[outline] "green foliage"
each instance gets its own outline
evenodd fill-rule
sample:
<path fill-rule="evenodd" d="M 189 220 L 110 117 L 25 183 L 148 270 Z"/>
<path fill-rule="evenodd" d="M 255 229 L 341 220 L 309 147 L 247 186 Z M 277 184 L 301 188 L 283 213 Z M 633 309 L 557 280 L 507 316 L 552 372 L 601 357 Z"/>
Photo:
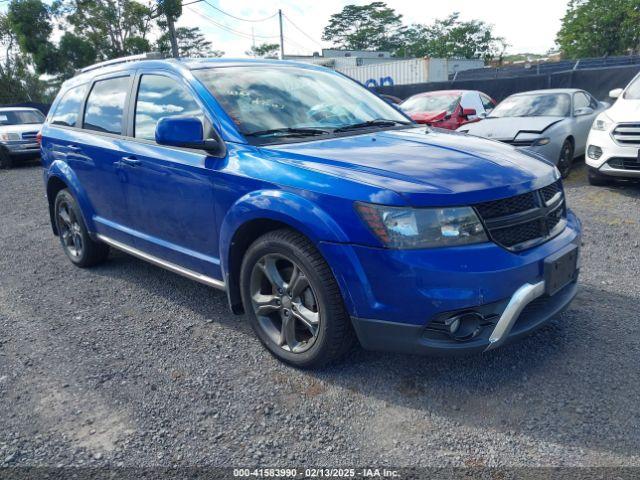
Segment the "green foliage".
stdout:
<path fill-rule="evenodd" d="M 49 39 L 53 29 L 50 9 L 40 0 L 13 0 L 9 5 L 6 20 L 8 28 L 12 31 L 21 50 L 31 55 L 37 71 L 41 73 L 48 72 L 54 69 L 58 59 L 56 49 Z"/>
<path fill-rule="evenodd" d="M 55 5 L 55 10 L 60 19 L 66 21 L 72 28 L 71 34 L 93 46 L 96 54 L 94 61 L 109 59 L 146 52 L 150 50 L 152 44 L 145 38 L 150 30 L 152 12 L 150 8 L 135 0 L 59 0 Z"/>
<path fill-rule="evenodd" d="M 225 53 L 212 48 L 211 42 L 207 41 L 199 28 L 195 27 L 191 28 L 183 27 L 176 28 L 176 39 L 178 44 L 180 56 L 193 58 L 214 57 L 219 57 Z M 169 33 L 165 33 L 159 37 L 156 46 L 157 50 L 167 55 L 171 54 L 171 47 Z M 166 30 L 166 23 L 159 20 L 158 24 L 162 30 Z"/>
<path fill-rule="evenodd" d="M 427 56 L 437 58 L 478 58 L 489 60 L 502 53 L 506 46 L 504 40 L 493 35 L 492 27 L 481 21 L 475 20 L 464 22 L 459 19 L 459 13 L 455 12 L 447 18 L 436 20 L 433 25 L 413 25 L 406 29 L 402 46 L 395 53 L 401 56 L 416 57 Z"/>
<path fill-rule="evenodd" d="M 621 55 L 640 52 L 640 0 L 570 0 L 566 14 L 562 21 L 562 26 L 556 40 L 564 56 L 568 58 L 595 57 L 610 55 Z"/>
<path fill-rule="evenodd" d="M 279 44 L 275 43 L 263 43 L 253 47 L 249 50 L 245 52 L 249 56 L 265 58 L 277 58 L 280 48 Z"/>
<path fill-rule="evenodd" d="M 20 52 L 17 35 L 13 30 L 7 15 L 0 14 L 0 43 L 3 49 L 0 70 L 0 104 L 25 102 L 23 101 L 46 102 L 51 100 L 52 91 L 48 87 L 30 67 L 27 58 Z"/>
<path fill-rule="evenodd" d="M 182 14 L 182 4 L 181 0 L 158 0 L 157 14 L 160 15 L 173 18 L 173 20 L 177 20 Z"/>
<path fill-rule="evenodd" d="M 376 1 L 366 5 L 346 5 L 341 12 L 331 16 L 328 24 L 324 29 L 322 39 L 326 41 L 332 41 L 336 47 L 353 50 L 394 50 L 399 44 L 402 27 L 401 15 L 396 13 L 392 8 L 387 7 L 385 3 L 380 1 Z"/>
<path fill-rule="evenodd" d="M 322 37 L 326 41 L 333 41 L 335 47 L 356 50 L 389 50 L 397 56 L 414 57 L 475 58 L 490 59 L 503 52 L 506 46 L 504 39 L 494 36 L 492 26 L 477 20 L 465 22 L 460 20 L 459 13 L 454 13 L 446 18 L 436 21 L 431 25 L 413 24 L 407 27 L 402 25 L 402 16 L 382 2 L 378 1 L 365 5 L 348 5 L 339 13 L 332 15 Z"/>

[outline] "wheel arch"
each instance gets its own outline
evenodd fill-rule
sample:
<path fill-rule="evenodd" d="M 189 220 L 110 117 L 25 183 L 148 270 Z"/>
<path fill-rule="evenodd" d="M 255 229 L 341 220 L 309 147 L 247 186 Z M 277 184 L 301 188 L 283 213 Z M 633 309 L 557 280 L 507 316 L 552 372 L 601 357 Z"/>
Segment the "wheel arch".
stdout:
<path fill-rule="evenodd" d="M 240 269 L 244 255 L 252 243 L 264 234 L 277 229 L 286 228 L 296 231 L 307 238 L 315 245 L 322 241 L 346 242 L 346 235 L 330 216 L 310 200 L 289 192 L 275 191 L 258 191 L 247 195 L 238 200 L 227 213 L 222 223 L 220 237 L 221 266 L 230 306 L 233 312 L 237 314 L 243 313 L 240 291 L 239 279 Z"/>
<path fill-rule="evenodd" d="M 67 188 L 77 201 L 85 224 L 90 234 L 95 231 L 94 225 L 91 217 L 88 213 L 91 208 L 90 202 L 77 177 L 69 165 L 61 161 L 55 161 L 50 167 L 46 175 L 46 192 L 48 203 L 51 223 L 54 234 L 58 234 L 55 224 L 54 213 L 55 199 L 60 190 Z"/>

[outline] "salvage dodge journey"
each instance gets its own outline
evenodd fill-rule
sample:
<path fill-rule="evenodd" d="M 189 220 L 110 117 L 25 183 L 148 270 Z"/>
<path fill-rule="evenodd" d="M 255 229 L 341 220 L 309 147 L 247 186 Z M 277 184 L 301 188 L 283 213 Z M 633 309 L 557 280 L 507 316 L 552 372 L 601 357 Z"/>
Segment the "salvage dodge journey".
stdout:
<path fill-rule="evenodd" d="M 110 246 L 225 292 L 233 313 L 245 314 L 263 345 L 279 359 L 299 367 L 317 367 L 345 355 L 356 341 L 368 349 L 423 354 L 469 353 L 490 350 L 534 331 L 567 306 L 576 295 L 581 225 L 567 205 L 558 170 L 544 159 L 501 143 L 418 125 L 392 106 L 351 79 L 325 68 L 282 61 L 209 59 L 173 60 L 129 57 L 87 67 L 63 85 L 40 134 L 46 189 L 53 229 L 71 263 L 85 268 L 106 260 Z"/>

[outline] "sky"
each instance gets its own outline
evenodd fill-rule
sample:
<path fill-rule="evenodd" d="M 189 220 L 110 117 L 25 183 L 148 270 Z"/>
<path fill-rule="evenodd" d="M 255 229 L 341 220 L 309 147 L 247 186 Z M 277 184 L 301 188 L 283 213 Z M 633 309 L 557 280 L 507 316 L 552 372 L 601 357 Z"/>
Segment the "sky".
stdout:
<path fill-rule="evenodd" d="M 212 43 L 214 48 L 223 51 L 227 57 L 245 56 L 244 52 L 250 48 L 252 31 L 257 45 L 264 42 L 278 43 L 278 18 L 274 16 L 264 21 L 246 21 L 235 19 L 213 8 L 214 6 L 227 13 L 246 20 L 260 20 L 271 16 L 281 8 L 284 14 L 285 54 L 309 54 L 332 45 L 321 41 L 322 31 L 331 14 L 338 13 L 346 4 L 366 4 L 373 0 L 357 1 L 331 0 L 207 0 L 208 4 L 203 1 L 184 7 L 178 26 L 198 26 Z M 527 0 L 386 0 L 387 5 L 403 15 L 403 23 L 432 23 L 434 19 L 445 17 L 456 11 L 460 12 L 463 20 L 481 20 L 495 26 L 495 34 L 505 38 L 509 44 L 508 53 L 544 53 L 555 46 L 555 38 L 567 6 L 568 0 L 538 0 L 534 2 Z"/>

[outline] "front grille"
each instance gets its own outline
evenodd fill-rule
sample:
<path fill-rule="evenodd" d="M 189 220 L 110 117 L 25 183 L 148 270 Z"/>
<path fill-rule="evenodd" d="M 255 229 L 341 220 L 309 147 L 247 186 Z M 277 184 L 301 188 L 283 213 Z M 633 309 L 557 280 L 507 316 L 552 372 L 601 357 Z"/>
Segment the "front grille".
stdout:
<path fill-rule="evenodd" d="M 566 207 L 561 183 L 558 181 L 539 190 L 501 200 L 486 202 L 474 206 L 484 224 L 491 239 L 500 245 L 512 251 L 518 251 L 533 247 L 549 240 L 561 232 L 566 225 Z"/>
<path fill-rule="evenodd" d="M 32 132 L 23 132 L 21 136 L 23 140 L 35 140 L 37 136 L 38 131 L 34 131 Z"/>
<path fill-rule="evenodd" d="M 614 157 L 616 158 L 612 158 L 607 162 L 610 167 L 617 169 L 627 170 L 631 170 L 640 171 L 640 162 L 638 158 L 618 157 Z"/>
<path fill-rule="evenodd" d="M 622 145 L 640 145 L 640 123 L 630 123 L 628 124 L 621 124 L 617 126 L 614 130 L 612 134 L 616 142 Z"/>

